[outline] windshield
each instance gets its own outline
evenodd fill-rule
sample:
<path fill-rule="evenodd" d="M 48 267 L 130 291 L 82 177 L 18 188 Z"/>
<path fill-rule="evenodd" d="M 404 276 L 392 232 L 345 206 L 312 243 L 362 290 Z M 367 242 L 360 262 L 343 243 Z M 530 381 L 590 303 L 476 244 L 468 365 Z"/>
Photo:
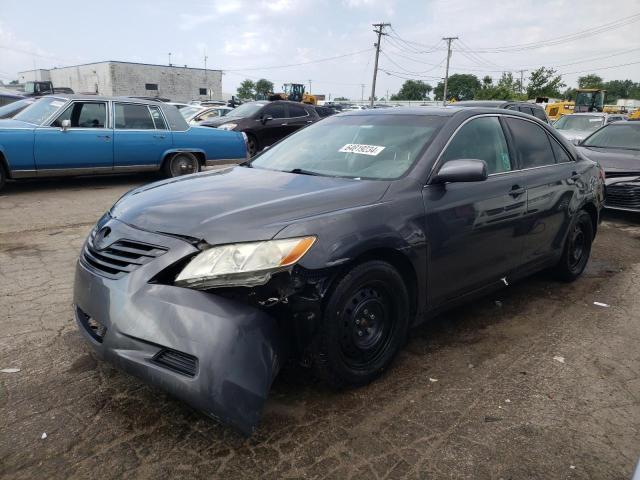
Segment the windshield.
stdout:
<path fill-rule="evenodd" d="M 23 110 L 28 106 L 35 102 L 33 99 L 24 99 L 11 103 L 0 108 L 0 119 L 11 118 L 19 112 Z"/>
<path fill-rule="evenodd" d="M 329 117 L 291 136 L 260 155 L 251 163 L 251 167 L 291 172 L 298 170 L 304 173 L 353 178 L 380 179 L 394 179 L 404 175 L 429 143 L 440 126 L 446 121 L 446 117 L 405 115 L 354 115 L 348 116 Z"/>
<path fill-rule="evenodd" d="M 592 115 L 564 115 L 554 125 L 555 128 L 559 130 L 595 131 L 604 124 L 604 117 Z"/>
<path fill-rule="evenodd" d="M 201 107 L 197 106 L 187 106 L 189 107 L 179 108 L 179 111 L 184 118 L 188 120 L 189 119 L 202 109 Z"/>
<path fill-rule="evenodd" d="M 606 126 L 586 139 L 583 143 L 584 146 L 614 148 L 634 150 L 640 150 L 640 124 L 615 123 Z"/>
<path fill-rule="evenodd" d="M 33 124 L 40 125 L 67 102 L 64 98 L 46 97 L 37 101 L 14 117 L 14 119 Z"/>
<path fill-rule="evenodd" d="M 253 115 L 259 111 L 263 107 L 268 104 L 264 103 L 247 103 L 239 106 L 229 112 L 226 116 L 229 117 L 249 117 Z"/>

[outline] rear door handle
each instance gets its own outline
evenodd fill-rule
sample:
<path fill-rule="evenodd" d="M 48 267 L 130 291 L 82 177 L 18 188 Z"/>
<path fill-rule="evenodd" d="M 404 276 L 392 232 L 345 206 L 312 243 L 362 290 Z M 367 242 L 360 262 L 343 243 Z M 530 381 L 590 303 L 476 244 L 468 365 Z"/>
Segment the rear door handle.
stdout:
<path fill-rule="evenodd" d="M 286 126 L 289 124 L 285 122 L 286 123 L 282 123 L 281 126 Z"/>
<path fill-rule="evenodd" d="M 525 188 L 518 185 L 513 185 L 509 193 L 509 195 L 513 197 L 514 198 L 516 198 L 525 193 Z"/>
<path fill-rule="evenodd" d="M 308 123 L 313 123 L 313 121 L 312 120 L 309 120 L 305 122 L 307 123 L 310 124 Z"/>
<path fill-rule="evenodd" d="M 154 138 L 160 139 L 164 139 L 165 137 L 165 135 L 154 135 Z"/>
<path fill-rule="evenodd" d="M 111 136 L 109 135 L 97 135 L 97 138 L 104 138 L 106 140 L 110 140 L 111 138 Z"/>

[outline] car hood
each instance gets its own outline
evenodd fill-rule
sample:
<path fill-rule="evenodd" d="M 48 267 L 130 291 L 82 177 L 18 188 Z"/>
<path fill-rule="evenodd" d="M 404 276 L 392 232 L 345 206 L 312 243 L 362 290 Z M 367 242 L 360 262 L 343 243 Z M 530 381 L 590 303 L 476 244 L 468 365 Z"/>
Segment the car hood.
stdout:
<path fill-rule="evenodd" d="M 0 129 L 22 129 L 26 128 L 33 129 L 37 127 L 32 124 L 25 122 L 12 119 L 0 119 Z"/>
<path fill-rule="evenodd" d="M 374 203 L 382 197 L 390 185 L 389 181 L 368 181 L 287 173 L 254 168 L 234 167 L 234 168 L 180 177 L 151 184 L 132 190 L 120 199 L 110 210 L 111 216 L 130 225 L 145 230 L 204 240 L 211 244 L 220 244 L 246 241 L 271 239 L 282 229 L 292 223 L 327 213 Z"/>
<path fill-rule="evenodd" d="M 583 155 L 590 159 L 598 162 L 604 168 L 607 175 L 614 173 L 619 176 L 619 174 L 628 173 L 631 175 L 640 175 L 640 150 L 612 149 L 581 146 L 577 148 Z"/>
<path fill-rule="evenodd" d="M 590 133 L 593 133 L 590 131 L 576 130 L 558 130 L 567 140 L 571 141 L 578 140 L 582 140 L 586 138 Z"/>
<path fill-rule="evenodd" d="M 225 123 L 239 123 L 247 117 L 230 117 L 226 115 L 225 116 L 212 118 L 200 123 L 200 125 L 210 127 L 217 127 Z"/>

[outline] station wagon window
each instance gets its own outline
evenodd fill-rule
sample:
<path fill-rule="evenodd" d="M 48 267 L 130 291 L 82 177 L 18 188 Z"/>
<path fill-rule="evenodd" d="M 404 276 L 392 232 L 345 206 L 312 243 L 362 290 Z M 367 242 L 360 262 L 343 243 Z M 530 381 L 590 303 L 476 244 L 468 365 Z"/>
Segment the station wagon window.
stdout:
<path fill-rule="evenodd" d="M 289 105 L 289 117 L 303 117 L 308 115 L 305 109 L 301 106 L 293 105 Z"/>
<path fill-rule="evenodd" d="M 104 128 L 106 123 L 106 104 L 95 102 L 72 102 L 64 111 L 52 124 L 52 126 L 61 127 L 64 120 L 70 120 L 70 128 Z"/>
<path fill-rule="evenodd" d="M 274 104 L 266 106 L 262 112 L 262 116 L 270 116 L 275 119 L 286 118 L 285 107 L 283 104 Z"/>
<path fill-rule="evenodd" d="M 156 129 L 165 130 L 167 130 L 167 127 L 163 117 L 158 106 L 149 106 L 154 124 Z"/>
<path fill-rule="evenodd" d="M 555 163 L 555 158 L 546 132 L 539 126 L 529 121 L 513 118 L 507 118 L 506 122 L 510 129 L 513 135 L 516 150 L 519 156 L 522 169 L 551 165 Z"/>
<path fill-rule="evenodd" d="M 203 96 L 207 95 L 207 89 L 205 88 L 199 88 L 199 95 Z"/>
<path fill-rule="evenodd" d="M 145 89 L 151 91 L 157 91 L 158 89 L 158 84 L 152 83 L 146 83 L 145 85 Z"/>
<path fill-rule="evenodd" d="M 482 117 L 472 120 L 465 124 L 454 136 L 441 157 L 441 163 L 459 159 L 477 159 L 484 160 L 487 165 L 487 173 L 492 174 L 510 171 L 512 167 L 507 144 L 499 119 L 495 117 Z"/>
<path fill-rule="evenodd" d="M 156 128 L 146 105 L 134 104 L 121 104 L 115 103 L 115 128 L 117 129 L 152 130 Z"/>

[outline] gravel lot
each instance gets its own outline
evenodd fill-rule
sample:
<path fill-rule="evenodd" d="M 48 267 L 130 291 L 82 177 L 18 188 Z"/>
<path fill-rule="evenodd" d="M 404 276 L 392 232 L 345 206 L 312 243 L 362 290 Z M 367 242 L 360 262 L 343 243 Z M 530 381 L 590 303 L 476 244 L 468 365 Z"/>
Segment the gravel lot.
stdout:
<path fill-rule="evenodd" d="M 19 368 L 18 373 L 0 373 L 0 477 L 5 478 L 205 478 L 422 478 L 527 479 L 532 478 L 629 479 L 640 448 L 640 216 L 606 215 L 586 274 L 574 284 L 561 284 L 543 273 L 494 296 L 449 313 L 414 332 L 411 342 L 382 380 L 358 391 L 334 392 L 309 378 L 305 371 L 291 366 L 276 380 L 259 431 L 247 440 L 162 393 L 96 360 L 76 330 L 71 311 L 73 268 L 82 243 L 96 219 L 126 190 L 154 179 L 148 175 L 122 177 L 37 181 L 8 185 L 0 194 L 0 369 Z M 609 308 L 593 305 L 594 301 L 610 304 Z"/>

